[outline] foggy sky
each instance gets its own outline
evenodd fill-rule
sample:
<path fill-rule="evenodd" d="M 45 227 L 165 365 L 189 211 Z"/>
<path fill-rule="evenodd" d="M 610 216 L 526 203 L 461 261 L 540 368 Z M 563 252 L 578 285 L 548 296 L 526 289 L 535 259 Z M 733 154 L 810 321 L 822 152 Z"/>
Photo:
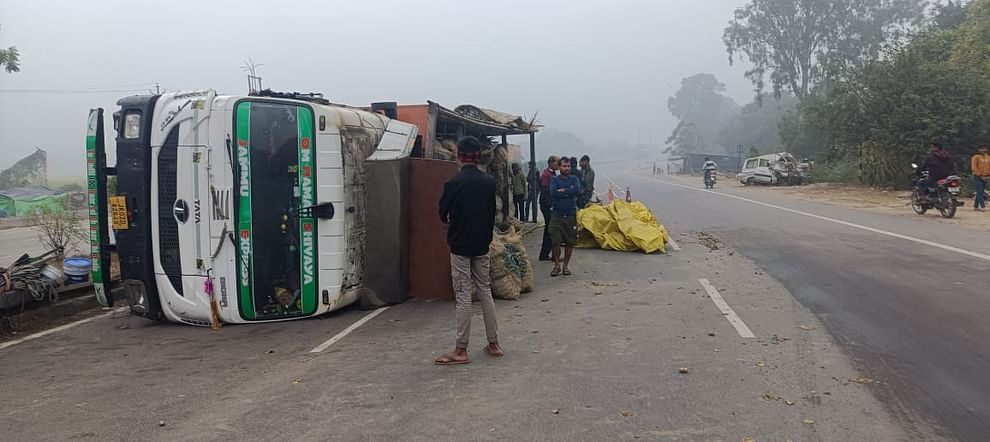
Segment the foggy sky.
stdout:
<path fill-rule="evenodd" d="M 247 87 L 241 67 L 247 56 L 264 65 L 258 70 L 267 87 L 282 91 L 323 92 L 333 102 L 362 106 L 375 101 L 422 103 L 429 99 L 451 108 L 464 102 L 531 117 L 538 110 L 540 120 L 550 129 L 573 132 L 591 144 L 606 145 L 613 141 L 662 143 L 676 122 L 666 109 L 666 99 L 677 91 L 681 78 L 700 72 L 712 72 L 730 88 L 726 93 L 742 104 L 752 99 L 752 87 L 743 77 L 744 66 L 729 67 L 721 36 L 724 27 L 745 0 L 501 1 L 413 0 L 236 1 L 0 0 L 0 47 L 16 45 L 21 52 L 21 73 L 0 73 L 0 170 L 39 147 L 48 150 L 50 176 L 84 175 L 85 124 L 88 108 L 102 107 L 112 114 L 117 98 L 145 91 L 156 82 L 169 90 L 213 88 L 222 93 L 245 94 Z M 13 93 L 8 90 L 66 90 L 74 93 Z"/>

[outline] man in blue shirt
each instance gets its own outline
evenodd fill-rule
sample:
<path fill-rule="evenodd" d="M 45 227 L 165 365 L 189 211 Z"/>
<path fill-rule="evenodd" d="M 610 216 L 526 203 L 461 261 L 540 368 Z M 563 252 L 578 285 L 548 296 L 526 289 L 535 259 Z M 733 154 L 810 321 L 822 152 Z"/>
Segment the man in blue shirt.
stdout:
<path fill-rule="evenodd" d="M 571 276 L 568 266 L 577 238 L 577 223 L 576 219 L 577 205 L 577 199 L 582 192 L 580 180 L 571 174 L 572 165 L 569 158 L 564 157 L 560 159 L 559 167 L 560 175 L 552 177 L 549 190 L 553 203 L 552 215 L 548 226 L 552 244 L 552 255 L 554 266 L 550 276 L 555 277 L 560 275 Z M 560 253 L 561 245 L 565 247 L 562 267 Z"/>

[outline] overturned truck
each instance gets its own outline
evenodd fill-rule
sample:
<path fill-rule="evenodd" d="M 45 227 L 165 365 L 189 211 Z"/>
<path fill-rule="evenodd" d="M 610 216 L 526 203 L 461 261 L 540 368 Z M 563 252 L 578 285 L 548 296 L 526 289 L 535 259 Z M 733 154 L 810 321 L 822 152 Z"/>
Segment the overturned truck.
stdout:
<path fill-rule="evenodd" d="M 299 319 L 342 308 L 367 293 L 365 252 L 368 217 L 369 185 L 374 178 L 372 163 L 408 159 L 417 135 L 417 127 L 372 112 L 329 103 L 317 94 L 286 94 L 266 92 L 245 96 L 228 96 L 207 90 L 122 98 L 114 115 L 116 167 L 107 167 L 102 108 L 90 111 L 87 144 L 93 279 L 99 301 L 109 306 L 117 299 L 127 299 L 132 314 L 200 326 Z M 121 280 L 112 284 L 109 278 L 109 257 L 114 249 L 119 259 Z M 400 219 L 399 205 L 393 205 L 394 214 L 380 213 L 376 219 Z M 107 178 L 116 177 L 116 194 L 107 195 Z M 382 249 L 375 254 L 399 254 Z"/>

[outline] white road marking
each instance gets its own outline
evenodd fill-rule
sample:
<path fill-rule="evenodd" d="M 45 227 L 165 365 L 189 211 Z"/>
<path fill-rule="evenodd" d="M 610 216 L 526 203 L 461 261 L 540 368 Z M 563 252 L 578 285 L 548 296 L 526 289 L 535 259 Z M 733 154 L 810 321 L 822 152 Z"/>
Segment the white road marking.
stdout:
<path fill-rule="evenodd" d="M 326 341 L 309 351 L 309 353 L 320 353 L 339 341 L 358 328 L 383 312 L 389 308 L 387 306 L 375 310 L 354 323 Z"/>
<path fill-rule="evenodd" d="M 699 281 L 710 297 L 722 314 L 735 329 L 742 338 L 755 338 L 755 335 L 730 307 L 711 283 L 708 279 L 699 279 Z"/>
<path fill-rule="evenodd" d="M 673 251 L 681 251 L 681 249 L 679 245 L 671 238 L 669 238 L 668 243 Z"/>
<path fill-rule="evenodd" d="M 922 239 L 914 237 L 858 224 L 824 216 L 789 208 L 763 202 L 731 194 L 710 190 L 706 190 L 696 187 L 674 183 L 646 176 L 639 176 L 640 178 L 653 180 L 660 183 L 683 188 L 722 196 L 758 205 L 804 216 L 841 225 L 908 241 L 988 261 L 990 261 L 990 255 Z"/>
<path fill-rule="evenodd" d="M 122 312 L 129 309 L 129 307 L 122 307 L 97 316 L 84 319 L 43 331 L 10 341 L 0 344 L 0 350 L 2 350 L 19 344 L 25 342 L 66 330 L 100 319 L 108 317 L 116 313 Z"/>

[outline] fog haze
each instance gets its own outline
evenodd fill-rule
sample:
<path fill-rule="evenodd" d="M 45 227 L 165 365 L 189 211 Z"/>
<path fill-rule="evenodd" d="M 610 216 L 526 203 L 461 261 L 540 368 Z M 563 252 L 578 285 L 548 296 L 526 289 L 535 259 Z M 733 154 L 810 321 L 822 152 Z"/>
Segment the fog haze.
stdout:
<path fill-rule="evenodd" d="M 661 145 L 677 122 L 666 109 L 667 98 L 676 92 L 682 78 L 700 72 L 712 72 L 729 87 L 725 94 L 742 103 L 752 99 L 751 85 L 743 77 L 744 65 L 729 66 L 721 32 L 742 0 L 673 0 L 593 2 L 557 1 L 530 2 L 510 0 L 492 3 L 453 1 L 291 1 L 269 2 L 227 1 L 0 1 L 0 47 L 17 46 L 21 53 L 21 73 L 0 75 L 0 170 L 39 147 L 48 150 L 50 176 L 84 175 L 84 124 L 88 108 L 103 107 L 112 113 L 117 97 L 145 92 L 157 82 L 167 90 L 213 88 L 222 93 L 246 93 L 247 85 L 241 67 L 248 56 L 257 62 L 266 87 L 284 91 L 323 92 L 330 101 L 358 106 L 381 100 L 418 104 L 432 99 L 450 108 L 466 103 L 539 118 L 549 129 L 575 133 L 587 144 L 646 143 Z"/>

